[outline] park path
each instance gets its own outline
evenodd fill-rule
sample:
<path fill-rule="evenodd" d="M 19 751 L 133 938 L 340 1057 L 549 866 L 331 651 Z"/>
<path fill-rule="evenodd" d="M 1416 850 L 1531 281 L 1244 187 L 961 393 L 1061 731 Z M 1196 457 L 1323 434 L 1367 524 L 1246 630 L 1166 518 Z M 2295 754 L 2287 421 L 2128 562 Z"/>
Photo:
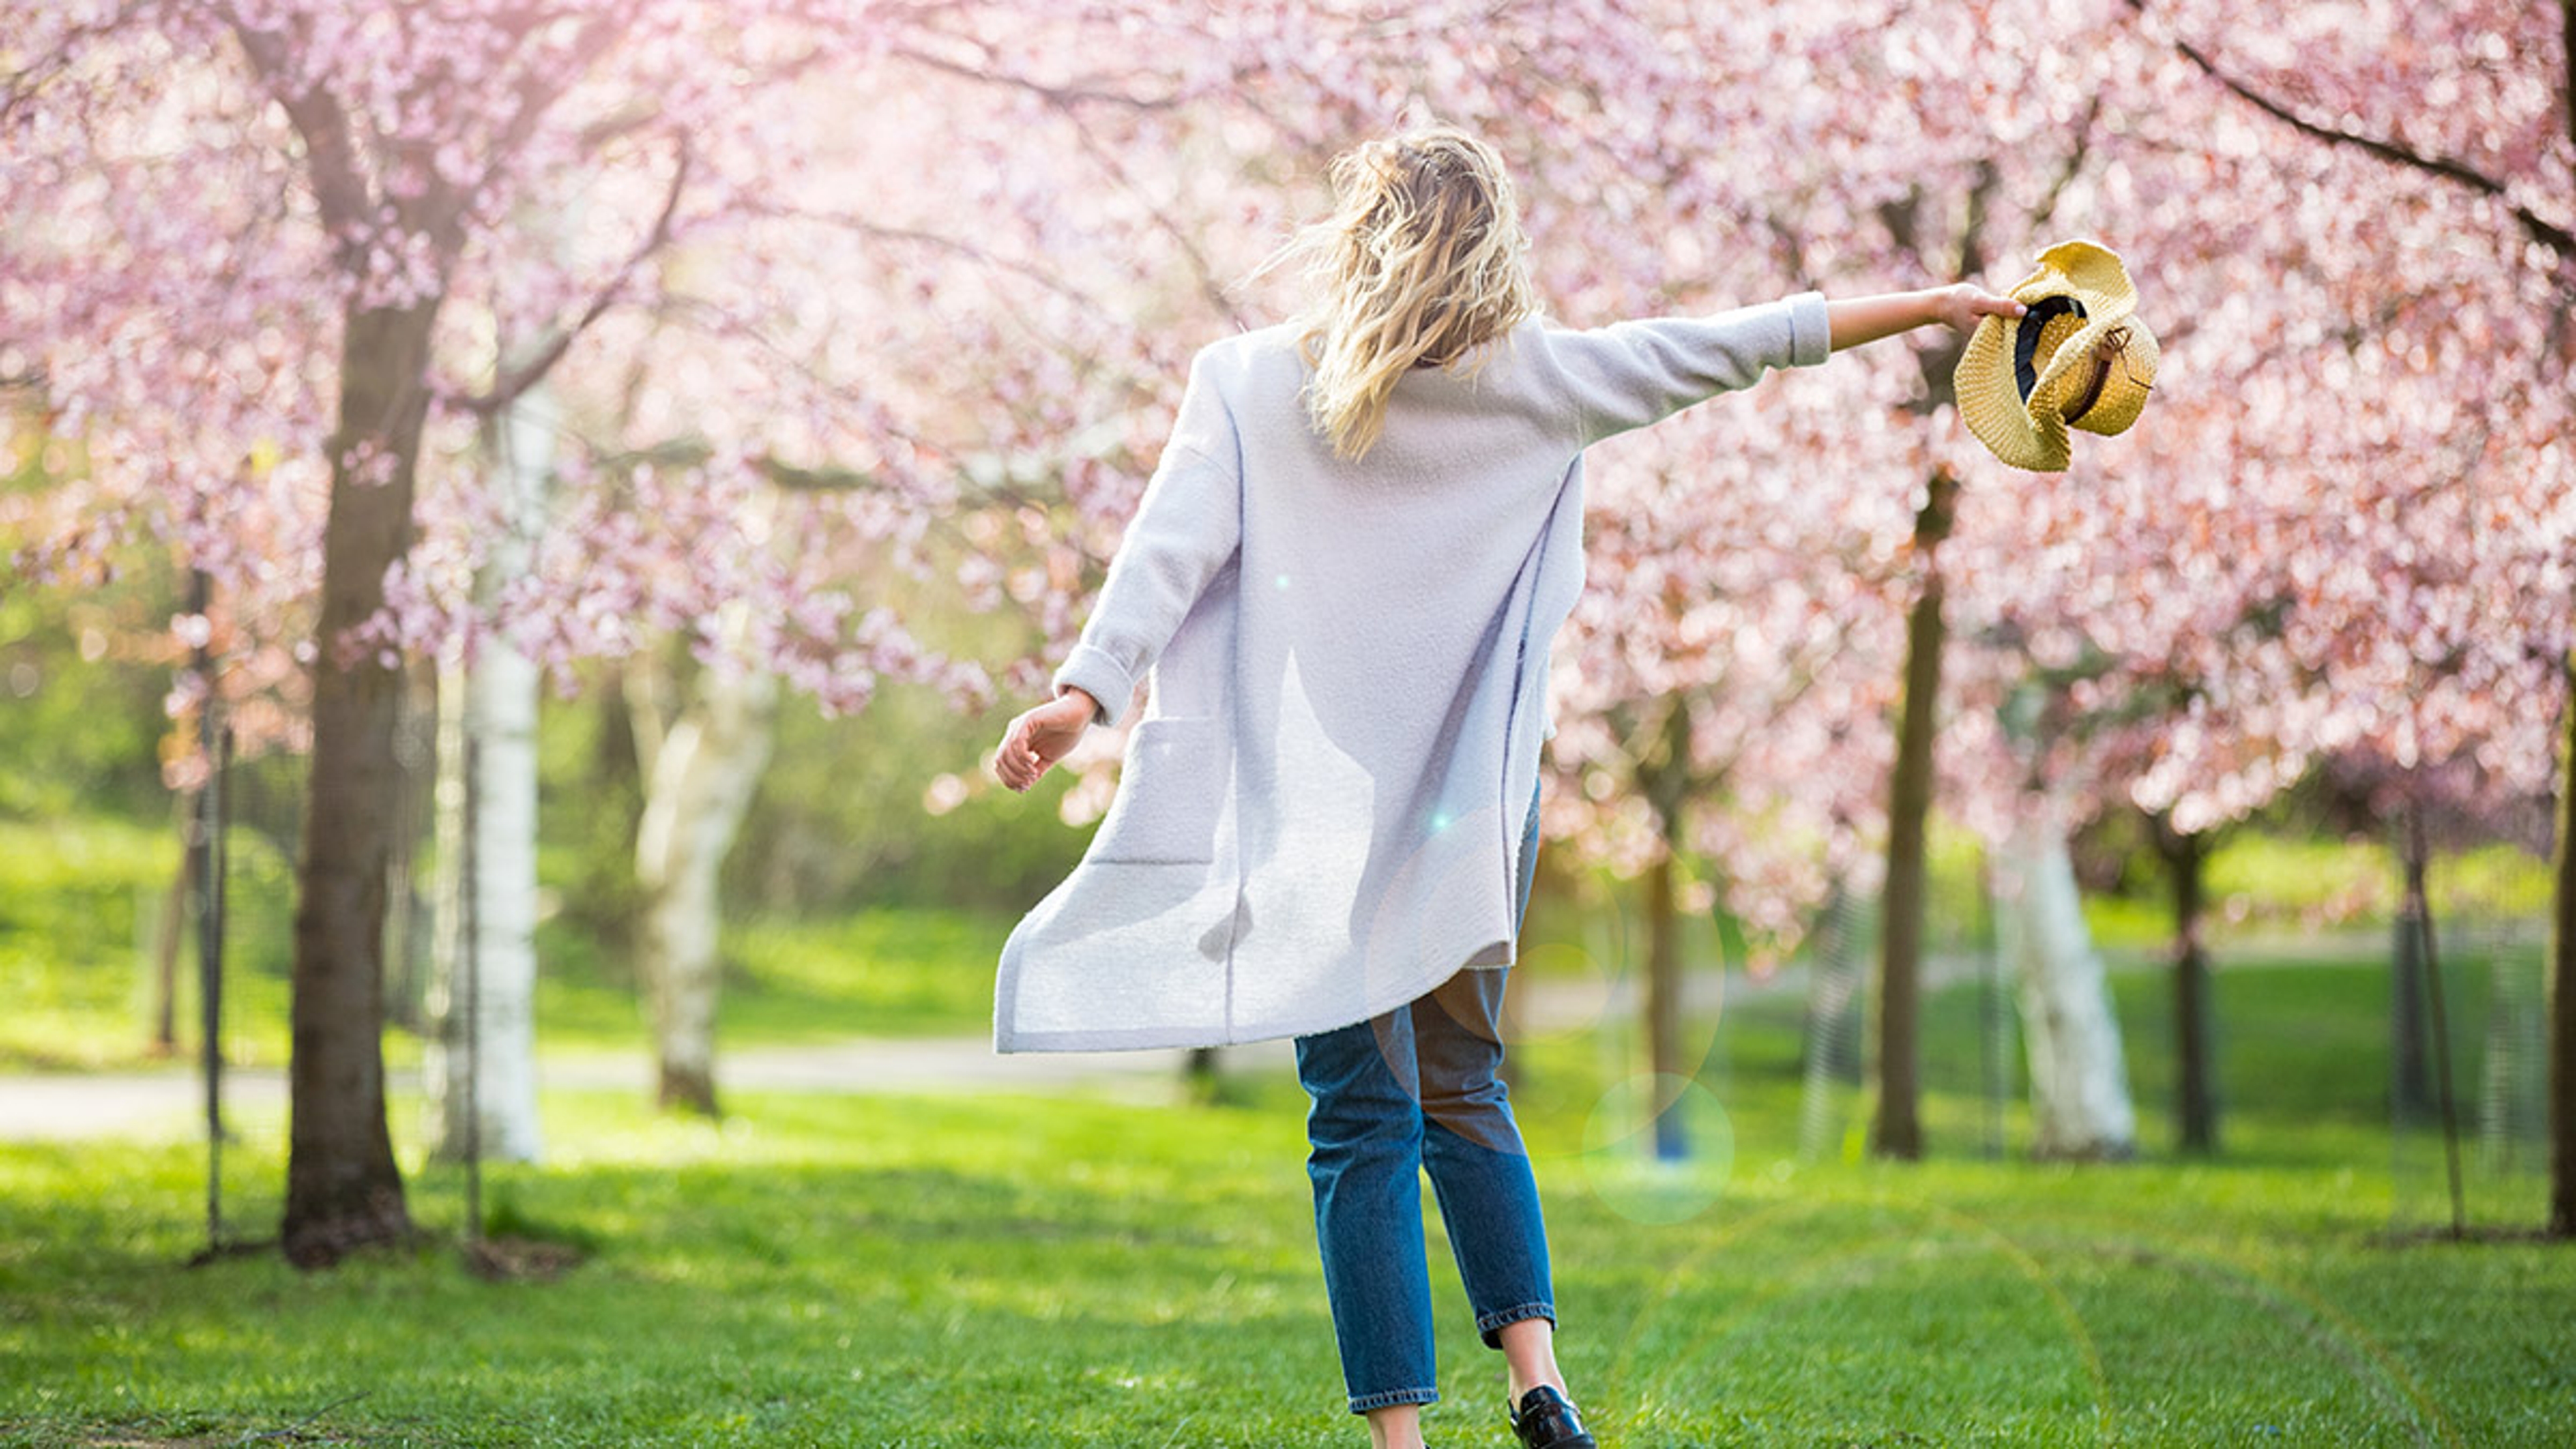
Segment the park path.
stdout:
<path fill-rule="evenodd" d="M 855 1037 L 815 1044 L 748 1047 L 720 1054 L 718 1076 L 723 1091 L 1049 1093 L 1078 1089 L 1143 1101 L 1169 1101 L 1179 1095 L 1185 1051 L 1171 1050 L 997 1055 L 986 1033 L 922 1037 Z M 0 1143 L 78 1141 L 112 1137 L 178 1138 L 203 1130 L 202 1078 L 193 1066 L 66 1073 L 0 1073 Z M 1555 1035 L 1609 1020 L 1633 1020 L 1642 983 L 1630 972 L 1614 978 L 1530 978 L 1514 987 L 1511 1005 L 1519 1034 Z M 652 1066 L 641 1048 L 631 1052 L 548 1052 L 540 1055 L 539 1079 L 543 1088 L 650 1092 Z M 1756 981 L 1737 971 L 1686 976 L 1686 1010 L 1705 1013 L 1731 1002 L 1805 991 L 1805 966 L 1795 964 Z M 283 1069 L 229 1068 L 224 1076 L 226 1109 L 282 1121 L 287 1092 Z M 1224 1049 L 1225 1071 L 1293 1073 L 1293 1047 L 1283 1040 Z M 1926 962 L 1924 984 L 1929 989 L 1974 975 L 1978 963 L 1971 957 L 1936 957 Z M 418 1073 L 405 1069 L 388 1074 L 396 1095 L 417 1093 Z"/>

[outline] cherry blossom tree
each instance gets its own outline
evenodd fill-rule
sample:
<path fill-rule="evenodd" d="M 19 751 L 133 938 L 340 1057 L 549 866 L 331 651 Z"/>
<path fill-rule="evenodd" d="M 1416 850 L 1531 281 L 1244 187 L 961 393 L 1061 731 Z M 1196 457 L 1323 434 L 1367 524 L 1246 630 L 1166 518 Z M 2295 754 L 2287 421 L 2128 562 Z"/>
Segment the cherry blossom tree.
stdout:
<path fill-rule="evenodd" d="M 393 694 L 403 654 L 499 632 L 560 677 L 580 654 L 632 650 L 645 629 L 683 629 L 715 659 L 723 604 L 746 602 L 754 657 L 834 711 L 860 707 L 880 677 L 925 679 L 970 698 L 985 686 L 838 584 L 854 557 L 913 550 L 961 485 L 949 457 L 998 448 L 1092 402 L 1063 359 L 1125 349 L 1026 347 L 1014 329 L 1068 318 L 1094 342 L 1117 337 L 1105 307 L 1034 259 L 1075 235 L 1008 127 L 1046 102 L 954 108 L 978 125 L 934 131 L 935 89 L 966 85 L 1016 26 L 1000 9 L 879 11 L 624 0 L 546 11 L 502 4 L 170 3 L 48 7 L 7 41 L 8 371 L 43 392 L 52 430 L 88 440 L 88 469 L 28 510 L 18 572 L 39 583 L 98 576 L 126 536 L 156 535 L 215 576 L 235 627 L 291 638 L 310 674 L 312 778 L 299 883 L 287 1255 L 309 1264 L 410 1231 L 385 1128 L 378 1036 Z M 626 436 L 582 438 L 556 461 L 574 491 L 528 583 L 480 611 L 469 589 L 489 513 L 472 458 L 476 429 L 560 374 L 567 394 L 624 383 L 638 395 Z M 817 116 L 900 84 L 924 102 L 892 136 L 1008 162 L 938 173 L 982 208 L 981 228 L 962 224 L 954 192 L 909 188 L 939 227 L 895 207 L 856 212 L 881 159 Z M 1051 309 L 992 306 L 915 331 L 911 351 L 961 348 L 992 395 L 1048 401 L 955 430 L 953 392 L 912 386 L 890 332 L 955 297 L 961 271 L 1013 271 L 1010 242 L 1029 287 L 1079 298 Z M 778 552 L 726 543 L 747 499 L 790 485 Z M 587 198 L 573 243 L 525 236 L 515 219 L 576 191 Z M 614 349 L 640 323 L 686 339 L 666 371 Z"/>
<path fill-rule="evenodd" d="M 1921 814 L 1939 797 L 2000 840 L 2026 795 L 2135 804 L 2200 844 L 2330 752 L 2360 744 L 2546 778 L 2549 736 L 2503 720 L 2562 717 L 2570 636 L 2566 46 L 2540 15 L 2482 3 L 2425 23 L 2375 0 L 2251 26 L 2200 0 L 2007 0 L 1816 11 L 1625 0 L 1528 7 L 1158 3 L 869 7 L 602 0 L 567 8 L 94 0 L 50 8 L 4 42 L 0 374 L 42 390 L 53 432 L 87 441 L 89 466 L 13 516 L 28 577 L 77 583 L 133 535 L 160 538 L 216 576 L 240 650 L 300 651 L 316 769 L 298 943 L 297 1132 L 286 1236 L 300 1262 L 403 1230 L 375 1052 L 389 678 L 403 656 L 503 637 L 552 674 L 678 632 L 719 685 L 757 674 L 849 711 L 883 678 L 924 678 L 972 699 L 989 684 L 847 585 L 853 575 L 949 573 L 970 603 L 1026 608 L 1040 636 L 999 687 L 1034 690 L 1132 509 L 1196 344 L 1283 315 L 1293 279 L 1239 280 L 1315 205 L 1322 158 L 1413 113 L 1477 125 L 1513 158 L 1550 310 L 1566 324 L 1972 277 L 2002 287 L 2045 241 L 2091 233 L 2128 254 L 2169 359 L 2145 423 L 2050 477 L 2002 469 L 1955 423 L 1943 340 L 1884 344 L 1600 448 L 1590 463 L 1591 585 L 1556 655 L 1553 837 L 1644 875 L 1659 921 L 1703 896 L 1787 940 L 1830 880 L 1888 869 L 1890 894 L 1919 890 Z M 560 411 L 555 508 L 518 581 L 478 604 L 472 584 L 500 505 L 474 439 L 544 388 Z M 2000 717 L 2013 691 L 2081 659 L 2062 709 L 2086 724 L 2017 750 Z M 1912 1154 L 1911 1026 L 1883 1007 L 1881 1146 Z M 570 237 L 537 236 L 518 219 L 579 197 Z M 1077 816 L 1106 791 L 1103 763 L 1066 800 Z M 1669 935 L 1649 974 L 1671 1011 Z"/>
<path fill-rule="evenodd" d="M 1478 38 L 1536 59 L 1511 70 L 1419 68 L 1390 80 L 1408 45 L 1321 14 L 1290 30 L 1264 83 L 1334 98 L 1311 113 L 1262 95 L 1264 115 L 1319 138 L 1409 102 L 1489 127 L 1521 164 L 1543 291 L 1569 322 L 1762 299 L 1805 284 L 1885 289 L 1970 271 L 1998 284 L 2055 235 L 2098 234 L 2130 254 L 2173 365 L 2143 428 L 2092 447 L 2063 478 L 2011 474 L 1978 451 L 1943 411 L 1944 358 L 1893 346 L 1606 448 L 1595 458 L 1593 586 L 1559 652 L 1560 768 L 1551 833 L 1644 869 L 1696 836 L 1740 912 L 1791 918 L 1838 840 L 1879 830 L 1898 626 L 1928 592 L 1915 525 L 1943 475 L 1962 480 L 1958 525 L 1937 550 L 1951 632 L 1968 643 L 1948 706 L 1932 709 L 1952 808 L 1991 823 L 2028 783 L 2156 812 L 2192 856 L 2330 750 L 2373 737 L 2400 743 L 2438 725 L 2455 748 L 2527 752 L 2530 735 L 2480 722 L 2555 699 L 2565 581 L 2563 354 L 2550 203 L 2523 199 L 2559 172 L 2564 86 L 2500 64 L 2565 51 L 2540 16 L 2477 10 L 2356 115 L 2383 114 L 2437 82 L 2463 102 L 2449 125 L 2492 129 L 2525 180 L 2482 187 L 2439 166 L 2407 179 L 2367 145 L 2283 146 L 2280 119 L 2216 84 L 2156 15 L 2105 2 L 1785 17 L 1775 11 L 1633 4 L 1493 17 Z M 1994 748 L 2003 688 L 2090 651 L 2108 662 L 2067 686 L 2070 708 L 2092 721 L 2031 761 Z M 1803 598 L 1846 646 L 1812 671 L 1795 667 Z M 2398 27 L 2395 11 L 2369 7 L 2358 31 L 2337 17 L 2299 22 L 2321 46 Z M 2462 232 L 2499 238 L 2492 259 L 2459 262 Z M 1558 24 L 1581 28 L 1580 58 L 1550 48 Z M 2186 961 L 2197 935 L 2187 900 L 2176 935 Z M 1676 835 L 1658 792 L 1700 824 Z M 1769 753 L 1773 742 L 1834 747 L 1804 756 Z M 2424 587 L 2386 586 L 2410 558 Z M 2389 666 L 2448 657 L 2436 675 Z M 2333 405 L 2371 401 L 2348 426 Z"/>
<path fill-rule="evenodd" d="M 2437 13 L 2366 3 L 2316 8 L 2255 26 L 2213 5 L 2131 1 L 2137 30 L 2168 90 L 2193 82 L 2229 103 L 2229 130 L 2257 129 L 2266 151 L 2306 150 L 2301 164 L 2344 184 L 2307 189 L 2297 207 L 2243 228 L 2268 244 L 2257 257 L 2294 247 L 2302 266 L 2269 268 L 2273 290 L 2310 286 L 2337 301 L 2348 328 L 2306 370 L 2277 372 L 2242 403 L 2246 414 L 2292 409 L 2313 390 L 2371 398 L 2356 427 L 2316 428 L 2262 460 L 2267 472 L 2337 485 L 2332 508 L 2279 509 L 2262 555 L 2278 560 L 2290 586 L 2278 652 L 2323 686 L 2279 724 L 2299 749 L 2367 746 L 2404 768 L 2458 761 L 2506 779 L 2546 779 L 2556 754 L 2558 929 L 2551 973 L 2552 1232 L 2576 1235 L 2576 927 L 2571 929 L 2569 735 L 2551 750 L 2539 722 L 2576 730 L 2567 702 L 2571 637 L 2568 432 L 2576 298 L 2576 13 L 2499 5 L 2455 6 Z"/>

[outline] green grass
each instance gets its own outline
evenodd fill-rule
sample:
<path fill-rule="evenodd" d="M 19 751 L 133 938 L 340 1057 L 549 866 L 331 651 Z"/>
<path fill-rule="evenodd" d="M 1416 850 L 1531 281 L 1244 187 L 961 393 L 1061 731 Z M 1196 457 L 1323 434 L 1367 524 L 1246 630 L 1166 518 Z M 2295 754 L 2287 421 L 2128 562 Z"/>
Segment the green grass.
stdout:
<path fill-rule="evenodd" d="M 165 825 L 80 814 L 42 823 L 0 818 L 0 1000 L 0 1069 L 89 1069 L 151 1063 L 149 951 L 179 858 L 175 831 Z M 807 1042 L 857 1034 L 975 1034 L 990 1026 L 990 968 L 1011 923 L 1005 915 L 882 906 L 835 917 L 758 916 L 728 921 L 719 940 L 727 971 L 718 1031 L 727 1046 Z M 2211 940 L 2223 959 L 2238 953 L 2257 959 L 2312 952 L 2318 924 L 2340 921 L 2360 933 L 2334 936 L 2326 950 L 2349 957 L 2379 951 L 2393 894 L 2388 852 L 2368 842 L 2289 840 L 2248 830 L 2231 836 L 2210 862 Z M 228 1060 L 242 1064 L 284 1064 L 293 902 L 292 864 L 256 832 L 239 830 L 232 845 L 225 1022 Z M 627 958 L 571 918 L 553 915 L 538 926 L 540 1045 L 586 1051 L 644 1050 L 648 1034 Z M 2504 847 L 2485 847 L 2438 862 L 2432 887 L 2445 923 L 2531 920 L 2545 901 L 2545 866 Z M 1604 899 L 1633 914 L 1636 885 L 1587 877 L 1573 890 L 1563 881 L 1532 904 L 1532 970 L 1580 959 Z M 1932 949 L 1972 950 L 1977 924 L 1975 847 L 1955 831 L 1941 832 L 1936 853 Z M 2098 897 L 2086 903 L 2099 943 L 2116 964 L 2154 961 L 2171 934 L 2165 906 L 2153 898 Z M 194 1052 L 198 1011 L 192 934 L 180 954 L 176 1017 L 181 1051 Z M 417 1062 L 421 1044 L 398 1020 L 385 1039 L 390 1063 Z M 1692 924 L 1700 957 L 1715 949 L 1704 918 Z M 571 869 L 557 850 L 545 867 L 558 880 Z"/>
<path fill-rule="evenodd" d="M 810 1043 L 854 1036 L 973 1033 L 990 1027 L 993 971 L 1009 923 L 953 910 L 879 907 L 835 919 L 758 918 L 727 923 L 719 937 L 725 968 L 719 1020 L 719 1038 L 727 1045 Z M 541 1046 L 592 1049 L 645 1048 L 647 1027 L 630 970 L 566 924 L 551 921 L 540 927 L 538 1014 Z"/>
<path fill-rule="evenodd" d="M 150 951 L 180 861 L 175 829 L 152 829 L 102 816 L 76 816 L 42 824 L 0 819 L 0 1000 L 0 1069 L 101 1067 L 149 1060 L 152 1054 Z M 257 904 L 285 890 L 289 873 L 253 836 L 236 844 L 230 896 L 248 906 L 236 917 L 233 952 L 247 962 L 285 961 L 292 912 L 261 910 Z M 258 1024 L 285 1021 L 287 993 L 283 968 L 227 971 L 226 1047 L 238 1060 L 282 1060 L 284 1047 Z M 183 921 L 176 1024 L 183 1045 L 198 1040 L 193 927 Z"/>
<path fill-rule="evenodd" d="M 75 817 L 46 825 L 0 819 L 0 1001 L 0 1070 L 70 1070 L 141 1066 L 153 1062 L 149 950 L 179 858 L 174 833 L 105 817 Z M 809 1042 L 865 1034 L 974 1033 L 990 1026 L 991 971 L 1009 922 L 958 911 L 886 907 L 824 919 L 751 919 L 728 923 L 719 942 L 727 970 L 719 1030 L 726 1044 Z M 233 842 L 224 1014 L 227 1060 L 243 1066 L 285 1064 L 292 922 L 292 866 L 247 830 Z M 559 916 L 539 925 L 538 1017 L 542 1047 L 580 1050 L 645 1050 L 648 1029 L 628 964 Z M 194 1052 L 200 1011 L 193 928 L 187 926 L 178 960 L 176 1023 L 181 1051 Z M 420 1058 L 420 1038 L 397 1025 L 385 1034 L 387 1061 L 404 1066 Z"/>
<path fill-rule="evenodd" d="M 588 1242 L 593 1256 L 558 1282 L 485 1283 L 462 1270 L 450 1240 L 305 1276 L 264 1255 L 179 1267 L 204 1236 L 199 1155 L 178 1145 L 8 1149 L 0 1165 L 0 1441 L 43 1444 L 307 1436 L 390 1444 L 1321 1445 L 1365 1442 L 1343 1409 L 1303 1170 L 1302 1095 L 1273 1069 L 1211 1108 L 1155 1109 L 1094 1097 L 837 1097 L 736 1093 L 724 1124 L 659 1118 L 618 1094 L 549 1094 L 550 1165 L 495 1170 L 487 1199 L 515 1229 Z M 2142 1114 L 2142 1161 L 2076 1168 L 1982 1158 L 1973 987 L 1934 994 L 1926 1020 L 1928 1162 L 1798 1158 L 1796 1002 L 1750 1001 L 1690 1030 L 1698 1167 L 1659 1171 L 1618 1144 L 1634 1079 L 1625 1034 L 1557 1036 L 1520 1049 L 1517 1100 L 1548 1205 L 1566 1369 L 1607 1445 L 1983 1443 L 2564 1445 L 2576 1418 L 2576 1255 L 2562 1246 L 2393 1240 L 2379 972 L 2321 965 L 2219 972 L 2227 1155 L 2202 1163 L 2167 1153 L 2157 976 L 2116 978 Z M 1445 1400 L 1425 1420 L 1435 1444 L 1503 1446 L 1496 1359 L 1478 1347 L 1426 1193 Z M 279 1123 L 251 1119 L 230 1159 L 231 1222 L 259 1227 L 277 1213 Z M 444 1236 L 459 1222 L 456 1171 L 420 1163 L 395 1110 L 417 1218 Z M 2487 1224 L 2534 1220 L 2536 1179 L 2482 1178 L 2474 1205 Z M 2483 992 L 2483 962 L 2460 964 L 2464 1002 Z"/>

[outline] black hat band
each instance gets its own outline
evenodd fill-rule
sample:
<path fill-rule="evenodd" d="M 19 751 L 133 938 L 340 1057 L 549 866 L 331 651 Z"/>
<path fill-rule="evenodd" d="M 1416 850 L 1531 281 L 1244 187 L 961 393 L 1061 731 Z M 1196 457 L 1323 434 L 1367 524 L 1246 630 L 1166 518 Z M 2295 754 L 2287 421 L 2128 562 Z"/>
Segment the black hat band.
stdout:
<path fill-rule="evenodd" d="M 2081 320 L 2089 316 L 2080 301 L 2063 295 L 2045 299 L 2029 308 L 2015 342 L 2016 383 L 2025 407 L 2036 385 L 2035 354 L 2040 334 L 2047 322 L 2070 313 Z M 2100 401 L 2113 359 L 2121 359 L 2125 371 L 2124 352 L 2129 335 L 2126 327 L 2116 327 L 2107 332 L 2093 349 L 2091 377 L 2080 396 L 2061 413 L 2065 423 L 2079 422 Z"/>
<path fill-rule="evenodd" d="M 2026 406 L 2037 383 L 2035 356 L 2042 333 L 2049 322 L 2070 313 L 2080 320 L 2089 315 L 2082 303 L 2073 297 L 2060 294 L 2031 304 L 2018 324 L 2015 342 L 2015 377 L 2020 399 Z"/>

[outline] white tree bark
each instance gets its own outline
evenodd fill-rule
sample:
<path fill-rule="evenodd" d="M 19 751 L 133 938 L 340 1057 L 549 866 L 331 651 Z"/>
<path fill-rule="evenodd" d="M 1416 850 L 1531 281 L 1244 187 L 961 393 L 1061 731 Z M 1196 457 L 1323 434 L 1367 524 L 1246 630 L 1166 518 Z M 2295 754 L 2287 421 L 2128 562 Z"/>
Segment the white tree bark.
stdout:
<path fill-rule="evenodd" d="M 537 798 L 538 668 L 495 633 L 482 637 L 470 671 L 451 660 L 443 671 L 440 695 L 437 945 L 427 1003 L 433 1031 L 424 1060 L 425 1137 L 441 1157 L 462 1157 L 466 1146 L 468 1062 L 464 984 L 466 830 L 470 819 L 475 1041 L 472 1054 L 480 1155 L 488 1160 L 538 1161 L 544 1149 L 538 1114 L 534 1034 Z M 559 417 L 549 389 L 540 384 L 512 404 L 491 432 L 490 484 L 506 524 L 475 583 L 477 603 L 487 609 L 500 590 L 526 572 L 550 502 Z M 466 779 L 466 739 L 476 741 L 474 779 Z"/>
<path fill-rule="evenodd" d="M 645 707 L 636 709 L 639 753 L 645 761 L 646 797 L 638 833 L 637 872 L 646 899 L 639 937 L 639 973 L 652 1001 L 660 1103 L 714 1114 L 714 1030 L 720 985 L 718 876 L 770 755 L 778 689 L 774 675 L 738 668 L 700 668 L 687 706 L 665 724 L 650 704 L 651 679 L 636 681 Z M 719 611 L 720 640 L 732 654 L 747 632 L 749 612 L 736 600 Z"/>
<path fill-rule="evenodd" d="M 2017 982 L 2032 1085 L 2035 1158 L 2124 1158 L 2135 1152 L 2135 1118 L 2127 1084 L 2123 1051 L 2101 957 L 2095 952 L 2083 917 L 2060 805 L 2053 799 L 2035 800 L 1996 862 L 1998 946 Z"/>

